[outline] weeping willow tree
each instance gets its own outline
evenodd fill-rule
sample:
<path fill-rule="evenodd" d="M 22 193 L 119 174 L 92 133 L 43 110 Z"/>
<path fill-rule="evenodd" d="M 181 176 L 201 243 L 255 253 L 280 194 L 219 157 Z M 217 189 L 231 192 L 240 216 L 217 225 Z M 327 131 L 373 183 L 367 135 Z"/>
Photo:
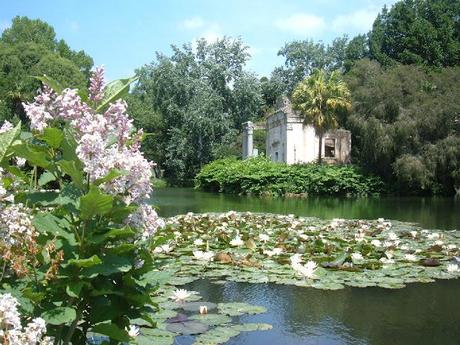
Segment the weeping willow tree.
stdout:
<path fill-rule="evenodd" d="M 327 71 L 316 69 L 310 76 L 306 78 L 297 85 L 293 92 L 292 97 L 293 108 L 302 114 L 306 123 L 310 124 L 314 127 L 319 139 L 318 163 L 322 163 L 322 147 L 323 137 L 326 132 L 331 129 L 337 128 L 338 124 L 337 118 L 340 111 L 351 111 L 351 97 L 350 92 L 345 82 L 341 79 L 341 75 L 339 71 L 334 71 L 328 75 Z"/>

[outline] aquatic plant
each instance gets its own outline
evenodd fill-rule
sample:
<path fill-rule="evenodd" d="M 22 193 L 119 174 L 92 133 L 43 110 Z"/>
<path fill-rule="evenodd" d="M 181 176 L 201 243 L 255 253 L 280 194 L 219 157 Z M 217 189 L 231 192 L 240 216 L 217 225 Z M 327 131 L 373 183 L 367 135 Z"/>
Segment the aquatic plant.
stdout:
<path fill-rule="evenodd" d="M 357 287 L 377 286 L 385 288 L 401 288 L 411 282 L 432 282 L 438 279 L 454 279 L 460 277 L 458 266 L 460 259 L 460 231 L 444 231 L 423 229 L 415 224 L 381 219 L 373 220 L 349 220 L 341 219 L 325 220 L 311 218 L 269 214 L 238 213 L 232 212 L 218 214 L 194 214 L 180 215 L 166 219 L 165 232 L 181 234 L 170 241 L 173 251 L 159 255 L 166 269 L 175 270 L 175 277 L 171 283 L 180 285 L 200 278 L 256 283 L 270 283 L 294 285 L 324 289 L 340 289 L 346 286 Z M 196 238 L 206 238 L 209 251 L 216 254 L 204 266 L 194 256 Z M 235 247 L 230 242 L 237 237 L 240 245 Z"/>

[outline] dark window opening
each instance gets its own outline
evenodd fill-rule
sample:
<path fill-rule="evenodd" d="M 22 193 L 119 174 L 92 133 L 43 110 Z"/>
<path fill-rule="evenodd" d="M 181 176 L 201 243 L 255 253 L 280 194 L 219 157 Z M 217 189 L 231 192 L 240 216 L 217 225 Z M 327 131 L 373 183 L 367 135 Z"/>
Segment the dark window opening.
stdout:
<path fill-rule="evenodd" d="M 275 152 L 275 161 L 278 161 L 278 152 Z"/>
<path fill-rule="evenodd" d="M 325 146 L 324 152 L 325 150 L 325 157 L 330 158 L 335 158 L 335 139 L 330 138 L 326 138 L 324 148 Z"/>

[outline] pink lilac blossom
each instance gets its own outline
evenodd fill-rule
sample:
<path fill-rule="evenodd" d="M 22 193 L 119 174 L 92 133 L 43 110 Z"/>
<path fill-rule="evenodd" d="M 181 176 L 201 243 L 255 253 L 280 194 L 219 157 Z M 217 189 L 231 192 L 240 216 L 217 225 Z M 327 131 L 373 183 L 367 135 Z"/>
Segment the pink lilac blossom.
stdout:
<path fill-rule="evenodd" d="M 126 223 L 129 225 L 142 230 L 140 237 L 141 240 L 145 240 L 151 237 L 157 230 L 165 225 L 163 219 L 159 218 L 156 212 L 151 205 L 145 204 L 141 204 L 139 208 L 126 219 Z"/>
<path fill-rule="evenodd" d="M 49 121 L 53 120 L 53 116 L 52 114 L 54 110 L 53 106 L 53 102 L 55 94 L 46 84 L 43 88 L 35 98 L 33 103 L 30 104 L 24 103 L 23 104 L 24 109 L 31 122 L 30 127 L 35 130 L 42 132 L 48 125 Z"/>
<path fill-rule="evenodd" d="M 12 124 L 8 121 L 6 120 L 0 128 L 0 133 L 4 133 L 14 128 Z"/>
<path fill-rule="evenodd" d="M 101 67 L 96 67 L 95 71 L 92 73 L 92 77 L 90 81 L 89 93 L 89 97 L 92 101 L 97 102 L 101 101 L 103 99 L 105 82 L 104 79 L 104 66 L 99 66 Z"/>
<path fill-rule="evenodd" d="M 47 345 L 52 344 L 52 340 L 48 337 L 44 337 L 46 330 L 46 326 L 45 321 L 41 318 L 34 318 L 23 330 L 18 309 L 19 303 L 11 294 L 8 293 L 0 295 L 0 342 L 2 343 L 14 345 L 36 345 L 34 344 Z"/>

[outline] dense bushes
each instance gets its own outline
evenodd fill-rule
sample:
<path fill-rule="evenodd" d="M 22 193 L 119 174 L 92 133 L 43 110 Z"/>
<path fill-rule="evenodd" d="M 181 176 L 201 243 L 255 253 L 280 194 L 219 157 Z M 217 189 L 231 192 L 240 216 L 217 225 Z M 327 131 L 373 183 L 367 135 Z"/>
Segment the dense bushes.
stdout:
<path fill-rule="evenodd" d="M 272 162 L 264 158 L 260 157 L 242 161 L 231 158 L 217 160 L 203 167 L 195 179 L 196 187 L 204 190 L 238 194 L 271 195 L 275 196 L 308 194 L 315 195 L 329 195 L 364 196 L 381 193 L 383 189 L 383 184 L 379 178 L 375 177 L 365 176 L 354 166 L 321 165 L 315 164 L 289 165 Z"/>

